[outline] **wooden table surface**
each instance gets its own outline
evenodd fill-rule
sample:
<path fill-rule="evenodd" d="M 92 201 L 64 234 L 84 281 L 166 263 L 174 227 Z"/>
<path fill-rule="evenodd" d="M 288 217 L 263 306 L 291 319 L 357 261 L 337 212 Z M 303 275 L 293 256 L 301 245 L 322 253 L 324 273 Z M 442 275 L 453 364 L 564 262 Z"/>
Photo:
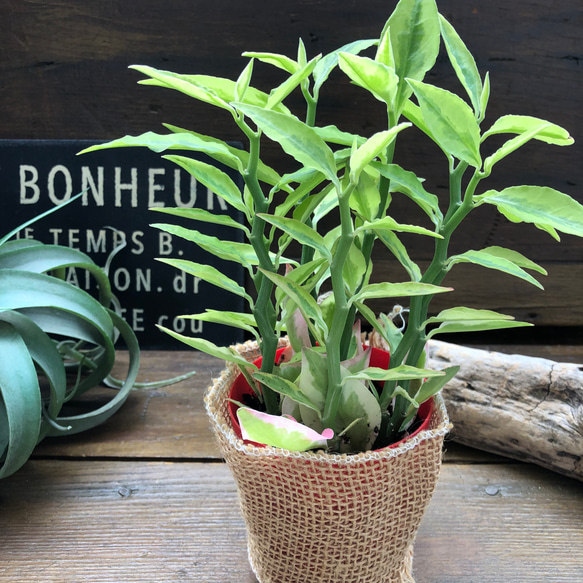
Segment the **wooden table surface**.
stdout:
<path fill-rule="evenodd" d="M 191 380 L 159 390 L 135 392 L 115 418 L 91 432 L 77 436 L 47 440 L 38 447 L 33 458 L 16 474 L 0 482 L 0 582 L 11 583 L 149 582 L 252 583 L 256 581 L 247 563 L 244 525 L 237 504 L 235 484 L 216 447 L 202 406 L 204 389 L 223 367 L 220 361 L 196 352 L 143 353 L 141 380 L 157 380 L 194 369 L 198 372 Z M 550 472 L 539 467 L 511 461 L 447 442 L 443 469 L 437 489 L 420 528 L 415 547 L 414 572 L 417 583 L 478 583 L 583 582 L 583 483 Z M 583 347 L 519 347 L 518 351 L 565 361 L 583 362 Z"/>

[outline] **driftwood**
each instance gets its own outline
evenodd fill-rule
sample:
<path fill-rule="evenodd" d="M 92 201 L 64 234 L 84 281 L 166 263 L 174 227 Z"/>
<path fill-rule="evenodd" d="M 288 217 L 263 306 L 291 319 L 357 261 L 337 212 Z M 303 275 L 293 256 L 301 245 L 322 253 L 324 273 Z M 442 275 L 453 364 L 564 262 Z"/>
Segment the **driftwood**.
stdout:
<path fill-rule="evenodd" d="M 534 463 L 560 473 L 583 481 L 583 366 L 555 362 L 547 359 L 485 351 L 431 340 L 428 346 L 428 368 L 437 369 L 460 364 L 460 373 L 444 388 L 443 393 L 451 420 L 454 426 L 452 437 L 462 444 L 523 461 Z"/>

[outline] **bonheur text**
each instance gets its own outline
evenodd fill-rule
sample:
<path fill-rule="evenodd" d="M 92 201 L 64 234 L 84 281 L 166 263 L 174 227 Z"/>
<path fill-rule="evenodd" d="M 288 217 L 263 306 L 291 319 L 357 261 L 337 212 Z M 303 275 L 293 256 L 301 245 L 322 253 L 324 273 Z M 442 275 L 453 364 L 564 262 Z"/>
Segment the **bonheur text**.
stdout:
<path fill-rule="evenodd" d="M 180 169 L 123 167 L 83 166 L 74 172 L 64 165 L 58 164 L 52 167 L 45 175 L 41 174 L 36 166 L 28 164 L 19 164 L 20 205 L 33 205 L 39 202 L 44 193 L 55 206 L 68 200 L 78 192 L 85 191 L 81 201 L 83 206 L 94 205 L 98 207 L 110 206 L 135 208 L 139 206 L 147 208 L 173 207 L 190 208 L 196 206 L 211 211 L 216 209 L 227 210 L 227 204 L 209 189 L 198 183 L 195 178 Z"/>

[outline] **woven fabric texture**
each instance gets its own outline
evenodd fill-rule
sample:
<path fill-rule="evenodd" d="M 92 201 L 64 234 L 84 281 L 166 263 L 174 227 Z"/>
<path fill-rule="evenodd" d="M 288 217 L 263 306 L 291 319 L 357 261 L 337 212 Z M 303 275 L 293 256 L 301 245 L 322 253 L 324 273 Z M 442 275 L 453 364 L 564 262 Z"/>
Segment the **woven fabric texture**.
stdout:
<path fill-rule="evenodd" d="M 351 455 L 327 454 L 320 452 L 292 452 L 271 447 L 254 447 L 238 439 L 232 429 L 227 406 L 228 391 L 238 373 L 237 366 L 228 364 L 220 378 L 214 381 L 207 394 L 205 402 L 223 454 L 237 483 L 242 513 L 247 526 L 249 562 L 260 583 L 414 583 L 412 572 L 413 543 L 419 524 L 433 493 L 440 470 L 443 439 L 451 427 L 441 396 L 436 398 L 430 427 L 397 447 Z M 259 354 L 255 342 L 238 346 L 239 351 L 252 362 Z"/>

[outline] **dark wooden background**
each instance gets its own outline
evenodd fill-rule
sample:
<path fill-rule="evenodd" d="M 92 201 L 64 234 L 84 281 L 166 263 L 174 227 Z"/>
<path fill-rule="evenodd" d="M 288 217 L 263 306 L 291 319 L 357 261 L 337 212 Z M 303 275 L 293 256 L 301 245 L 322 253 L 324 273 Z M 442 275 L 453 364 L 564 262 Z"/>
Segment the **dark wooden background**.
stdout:
<path fill-rule="evenodd" d="M 243 50 L 272 51 L 295 55 L 298 37 L 302 37 L 311 56 L 328 52 L 353 39 L 377 37 L 396 0 L 367 0 L 221 1 L 169 0 L 94 0 L 90 2 L 35 0 L 4 0 L 0 5 L 1 34 L 0 39 L 0 139 L 108 139 L 160 128 L 160 123 L 169 122 L 230 140 L 241 138 L 228 115 L 170 91 L 136 84 L 140 76 L 126 67 L 131 64 L 146 64 L 179 72 L 215 74 L 235 79 L 246 62 L 239 56 Z M 547 185 L 568 193 L 583 203 L 583 115 L 581 109 L 583 70 L 583 6 L 579 0 L 440 0 L 440 11 L 452 22 L 476 58 L 480 71 L 491 73 L 492 93 L 486 126 L 505 113 L 525 114 L 542 117 L 568 128 L 577 142 L 569 148 L 551 147 L 536 141 L 496 166 L 496 176 L 489 179 L 488 187 L 531 184 Z M 583 241 L 565 234 L 560 245 L 547 235 L 526 225 L 510 225 L 491 208 L 478 211 L 459 234 L 454 251 L 490 245 L 509 246 L 543 264 L 551 273 L 543 282 L 546 292 L 494 272 L 468 266 L 453 271 L 448 282 L 458 290 L 450 297 L 436 297 L 435 308 L 459 304 L 499 309 L 540 325 L 539 332 L 527 332 L 541 341 L 580 341 L 583 328 Z M 369 135 L 382 128 L 383 110 L 339 74 L 333 76 L 323 94 L 318 124 L 336 123 L 343 128 Z M 400 142 L 399 162 L 428 179 L 427 188 L 438 194 L 445 193 L 446 166 L 440 153 L 409 135 Z M 430 80 L 445 87 L 457 88 L 451 69 L 442 55 Z M 256 83 L 266 90 L 282 79 L 276 69 L 257 66 Z M 376 277 L 401 276 L 398 266 L 379 253 Z M 429 258 L 430 248 L 418 239 L 411 239 L 414 257 L 423 263 Z M 283 170 L 287 162 L 275 146 L 266 149 L 268 162 Z M 413 220 L 411 207 L 396 200 L 395 213 L 399 219 Z M 507 342 L 517 337 L 508 333 Z"/>

